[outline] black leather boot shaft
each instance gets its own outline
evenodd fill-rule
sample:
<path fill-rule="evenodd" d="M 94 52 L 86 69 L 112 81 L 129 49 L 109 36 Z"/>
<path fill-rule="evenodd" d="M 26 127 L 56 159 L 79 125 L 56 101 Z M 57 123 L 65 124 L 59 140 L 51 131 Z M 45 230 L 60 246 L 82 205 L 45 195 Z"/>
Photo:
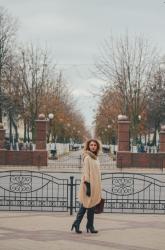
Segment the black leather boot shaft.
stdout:
<path fill-rule="evenodd" d="M 77 214 L 76 219 L 72 225 L 71 231 L 72 230 L 75 228 L 75 232 L 77 233 L 81 233 L 83 232 L 79 230 L 80 224 L 86 211 L 86 207 L 85 209 L 82 204 Z"/>

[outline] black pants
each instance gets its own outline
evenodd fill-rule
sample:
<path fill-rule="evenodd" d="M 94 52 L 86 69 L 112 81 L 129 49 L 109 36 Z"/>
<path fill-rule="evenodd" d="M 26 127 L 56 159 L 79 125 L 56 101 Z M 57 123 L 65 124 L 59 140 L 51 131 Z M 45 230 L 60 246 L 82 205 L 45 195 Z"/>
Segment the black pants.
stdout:
<path fill-rule="evenodd" d="M 87 228 L 93 228 L 94 218 L 94 207 L 90 208 L 86 208 L 82 206 L 84 205 L 81 205 L 76 217 L 75 224 L 77 224 L 79 226 L 83 218 L 86 211 L 87 209 Z"/>

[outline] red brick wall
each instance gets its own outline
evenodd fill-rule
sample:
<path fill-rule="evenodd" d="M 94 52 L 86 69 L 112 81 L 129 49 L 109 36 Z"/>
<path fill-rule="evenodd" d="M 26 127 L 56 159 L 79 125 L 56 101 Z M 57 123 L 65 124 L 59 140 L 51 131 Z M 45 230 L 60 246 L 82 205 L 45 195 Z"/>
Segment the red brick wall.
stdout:
<path fill-rule="evenodd" d="M 28 151 L 20 150 L 22 151 L 6 150 L 4 148 L 5 131 L 2 126 L 2 128 L 0 128 L 0 165 L 20 165 L 25 166 L 23 165 L 30 166 L 47 166 L 48 164 L 48 153 L 46 149 L 46 140 L 47 124 L 47 120 L 46 120 L 44 115 L 40 115 L 38 120 L 36 122 L 36 150 L 34 151 Z"/>
<path fill-rule="evenodd" d="M 47 150 L 35 150 L 33 153 L 33 164 L 31 165 L 36 166 L 47 166 L 48 164 L 48 154 Z"/>
<path fill-rule="evenodd" d="M 4 129 L 0 129 L 0 149 L 3 149 L 4 145 L 5 137 L 5 130 Z"/>
<path fill-rule="evenodd" d="M 131 167 L 132 165 L 132 156 L 131 152 L 117 152 L 117 167 Z"/>
<path fill-rule="evenodd" d="M 6 156 L 6 150 L 2 149 L 0 149 L 0 165 L 5 165 L 6 161 L 7 154 Z"/>
<path fill-rule="evenodd" d="M 159 135 L 160 135 L 160 152 L 165 152 L 165 131 L 161 131 Z"/>
<path fill-rule="evenodd" d="M 117 167 L 122 168 L 130 168 L 128 167 L 137 168 L 156 168 L 160 168 L 165 167 L 165 153 L 158 153 L 154 154 L 150 153 L 141 153 L 123 152 L 117 152 Z"/>
<path fill-rule="evenodd" d="M 45 150 L 26 151 L 12 151 L 3 149 L 1 150 L 0 151 L 0 165 L 14 165 L 39 166 L 47 166 L 47 157 L 48 159 L 47 151 Z"/>
<path fill-rule="evenodd" d="M 118 142 L 117 163 L 117 167 L 122 168 L 149 168 L 153 167 L 154 168 L 161 168 L 165 167 L 165 127 L 161 127 L 160 138 L 160 151 L 161 152 L 152 154 L 153 153 L 134 153 L 129 151 L 129 139 L 130 141 L 129 134 L 129 128 L 130 122 L 125 120 L 119 120 L 118 123 Z"/>

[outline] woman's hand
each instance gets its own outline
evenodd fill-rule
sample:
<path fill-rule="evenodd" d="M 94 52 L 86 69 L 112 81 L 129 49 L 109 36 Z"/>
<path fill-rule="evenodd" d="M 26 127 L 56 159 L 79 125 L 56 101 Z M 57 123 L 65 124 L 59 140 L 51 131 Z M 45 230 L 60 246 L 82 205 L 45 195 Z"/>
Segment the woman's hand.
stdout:
<path fill-rule="evenodd" d="M 90 197 L 91 195 L 90 183 L 85 181 L 84 183 L 86 186 L 86 195 Z"/>

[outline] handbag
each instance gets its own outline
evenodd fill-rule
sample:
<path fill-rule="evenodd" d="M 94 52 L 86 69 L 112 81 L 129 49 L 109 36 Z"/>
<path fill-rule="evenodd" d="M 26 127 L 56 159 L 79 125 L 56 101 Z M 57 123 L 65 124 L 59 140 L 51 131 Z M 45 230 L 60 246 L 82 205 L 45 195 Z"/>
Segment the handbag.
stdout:
<path fill-rule="evenodd" d="M 104 208 L 104 205 L 105 199 L 101 198 L 100 202 L 94 207 L 94 212 L 95 214 L 99 214 L 103 212 Z"/>

